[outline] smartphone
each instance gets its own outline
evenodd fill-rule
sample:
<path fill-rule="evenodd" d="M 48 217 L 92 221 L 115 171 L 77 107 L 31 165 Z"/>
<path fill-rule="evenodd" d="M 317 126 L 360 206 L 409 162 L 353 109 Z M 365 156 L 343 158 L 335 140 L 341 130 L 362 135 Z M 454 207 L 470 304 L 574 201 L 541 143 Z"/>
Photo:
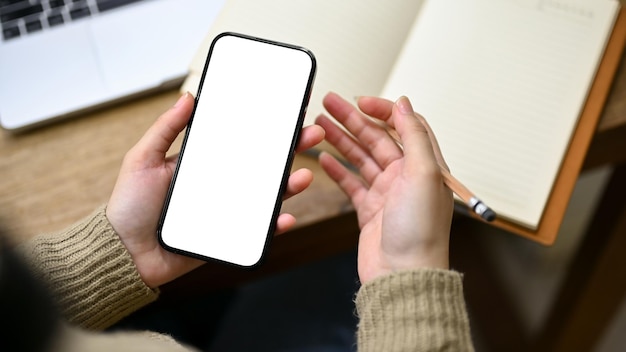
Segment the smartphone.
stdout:
<path fill-rule="evenodd" d="M 164 205 L 157 232 L 160 243 L 167 250 L 205 260 L 214 260 L 242 267 L 254 267 L 260 265 L 274 234 L 296 146 L 302 127 L 316 72 L 316 61 L 313 53 L 305 48 L 237 33 L 226 32 L 216 36 L 211 44 L 196 98 L 194 112 L 186 130 L 177 165 Z"/>

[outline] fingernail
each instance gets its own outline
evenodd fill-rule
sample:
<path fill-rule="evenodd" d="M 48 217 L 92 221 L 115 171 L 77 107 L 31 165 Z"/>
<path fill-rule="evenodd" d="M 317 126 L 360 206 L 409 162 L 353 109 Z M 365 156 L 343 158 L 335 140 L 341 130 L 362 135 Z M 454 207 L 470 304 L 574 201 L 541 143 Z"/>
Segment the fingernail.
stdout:
<path fill-rule="evenodd" d="M 173 107 L 175 108 L 180 106 L 183 102 L 191 96 L 192 95 L 188 92 L 185 92 L 177 101 Z"/>
<path fill-rule="evenodd" d="M 396 102 L 396 104 L 401 113 L 406 114 L 413 114 L 414 112 L 413 108 L 409 100 L 406 96 L 401 96 Z"/>

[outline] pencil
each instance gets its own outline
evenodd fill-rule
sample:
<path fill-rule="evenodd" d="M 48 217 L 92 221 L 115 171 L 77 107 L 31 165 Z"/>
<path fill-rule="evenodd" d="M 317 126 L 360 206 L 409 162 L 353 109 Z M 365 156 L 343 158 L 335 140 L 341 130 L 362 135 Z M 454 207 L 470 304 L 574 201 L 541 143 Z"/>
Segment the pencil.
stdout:
<path fill-rule="evenodd" d="M 446 168 L 441 165 L 439 165 L 444 180 L 444 184 L 454 192 L 473 212 L 486 221 L 490 222 L 496 219 L 496 213 L 490 208 L 449 172 Z M 366 115 L 361 114 L 369 120 L 382 127 L 402 150 L 403 146 L 399 136 L 395 130 L 390 126 L 382 121 L 376 120 Z"/>
<path fill-rule="evenodd" d="M 496 217 L 496 213 L 470 191 L 445 168 L 440 165 L 441 173 L 444 179 L 444 183 L 473 211 L 483 219 L 489 222 L 493 221 Z"/>

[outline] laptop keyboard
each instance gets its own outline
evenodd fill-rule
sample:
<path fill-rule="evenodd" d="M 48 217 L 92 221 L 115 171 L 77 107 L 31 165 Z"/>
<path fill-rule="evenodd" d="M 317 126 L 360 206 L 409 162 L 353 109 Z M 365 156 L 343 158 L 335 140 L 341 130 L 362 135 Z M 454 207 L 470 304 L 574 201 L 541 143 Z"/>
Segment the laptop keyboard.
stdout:
<path fill-rule="evenodd" d="M 12 40 L 28 34 L 37 32 L 62 25 L 69 22 L 86 18 L 142 0 L 0 0 L 0 21 L 2 28 L 2 35 L 5 40 Z"/>

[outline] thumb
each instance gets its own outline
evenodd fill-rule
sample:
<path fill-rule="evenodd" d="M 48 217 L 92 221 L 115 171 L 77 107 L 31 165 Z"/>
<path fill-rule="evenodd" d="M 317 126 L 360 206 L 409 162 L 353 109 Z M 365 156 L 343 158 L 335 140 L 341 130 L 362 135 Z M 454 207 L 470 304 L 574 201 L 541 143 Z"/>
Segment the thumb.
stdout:
<path fill-rule="evenodd" d="M 396 130 L 399 134 L 408 163 L 413 167 L 424 169 L 426 167 L 430 167 L 434 170 L 439 170 L 438 162 L 434 148 L 428 128 L 418 119 L 408 98 L 402 95 L 394 104 L 392 114 Z"/>
<path fill-rule="evenodd" d="M 194 105 L 194 97 L 188 92 L 180 97 L 174 106 L 160 116 L 146 132 L 136 146 L 145 159 L 152 160 L 156 158 L 161 161 L 164 159 L 165 155 L 174 141 L 180 133 L 186 126 L 189 121 Z"/>

